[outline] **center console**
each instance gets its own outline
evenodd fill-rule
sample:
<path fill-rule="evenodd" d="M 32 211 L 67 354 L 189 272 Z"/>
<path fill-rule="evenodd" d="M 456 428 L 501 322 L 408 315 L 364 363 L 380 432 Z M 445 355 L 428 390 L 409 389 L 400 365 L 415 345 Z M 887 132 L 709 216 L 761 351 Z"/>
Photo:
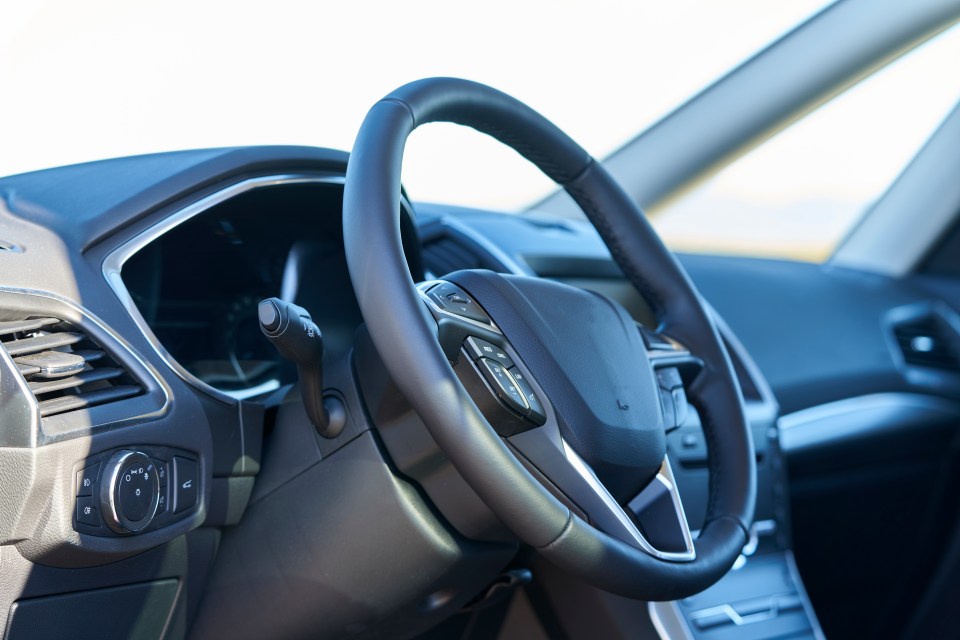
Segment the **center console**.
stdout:
<path fill-rule="evenodd" d="M 679 601 L 648 604 L 651 620 L 660 638 L 706 640 L 754 640 L 780 638 L 823 638 L 816 616 L 807 597 L 793 557 L 789 532 L 789 514 L 783 465 L 775 414 L 769 416 L 761 402 L 747 400 L 748 416 L 751 421 L 757 453 L 758 487 L 757 513 L 748 543 L 731 571 L 717 583 L 703 592 Z M 702 518 L 706 496 L 706 452 L 698 419 L 694 411 L 686 425 L 669 437 L 670 454 L 675 461 L 675 475 L 693 527 L 693 517 Z"/>

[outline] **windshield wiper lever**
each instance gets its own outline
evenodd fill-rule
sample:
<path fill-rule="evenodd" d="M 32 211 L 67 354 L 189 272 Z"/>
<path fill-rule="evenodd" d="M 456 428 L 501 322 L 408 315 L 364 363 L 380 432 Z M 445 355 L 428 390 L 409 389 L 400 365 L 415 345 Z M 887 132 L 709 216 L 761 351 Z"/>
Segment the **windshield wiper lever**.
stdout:
<path fill-rule="evenodd" d="M 282 356 L 296 365 L 301 386 L 301 394 L 306 413 L 320 435 L 327 438 L 336 437 L 342 431 L 346 419 L 345 410 L 340 400 L 332 396 L 324 397 L 323 370 L 322 362 L 324 350 L 323 339 L 320 328 L 313 322 L 308 310 L 277 298 L 267 298 L 258 304 L 258 315 L 261 331 Z"/>

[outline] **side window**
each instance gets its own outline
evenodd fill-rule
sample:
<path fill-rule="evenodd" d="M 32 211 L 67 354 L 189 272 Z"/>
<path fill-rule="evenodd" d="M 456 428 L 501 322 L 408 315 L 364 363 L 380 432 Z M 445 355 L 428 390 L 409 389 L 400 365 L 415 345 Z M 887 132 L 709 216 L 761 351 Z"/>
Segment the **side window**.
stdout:
<path fill-rule="evenodd" d="M 679 251 L 786 258 L 814 262 L 825 261 L 876 198 L 888 187 L 960 98 L 960 87 L 956 80 L 956 61 L 960 59 L 960 30 L 954 28 L 902 57 L 731 163 L 693 190 L 650 212 L 655 226 L 672 248 Z"/>

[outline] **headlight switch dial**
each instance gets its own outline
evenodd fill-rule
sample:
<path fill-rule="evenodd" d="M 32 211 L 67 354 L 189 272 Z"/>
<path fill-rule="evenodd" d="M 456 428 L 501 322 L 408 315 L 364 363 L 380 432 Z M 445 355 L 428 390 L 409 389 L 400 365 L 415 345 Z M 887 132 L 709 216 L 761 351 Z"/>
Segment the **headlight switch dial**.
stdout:
<path fill-rule="evenodd" d="M 145 453 L 132 450 L 122 450 L 113 454 L 106 463 L 100 486 L 101 512 L 108 527 L 118 533 L 136 533 L 147 527 L 156 515 L 160 493 L 160 479 L 156 463 Z"/>

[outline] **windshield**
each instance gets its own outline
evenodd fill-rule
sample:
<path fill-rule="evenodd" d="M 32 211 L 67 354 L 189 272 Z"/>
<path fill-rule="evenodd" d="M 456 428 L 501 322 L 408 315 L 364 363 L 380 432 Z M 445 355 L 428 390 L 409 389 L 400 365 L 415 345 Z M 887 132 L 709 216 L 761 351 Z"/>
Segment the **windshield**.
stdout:
<path fill-rule="evenodd" d="M 0 122 L 0 176 L 102 158 L 180 149 L 257 144 L 299 144 L 350 149 L 364 114 L 375 101 L 399 85 L 425 76 L 456 75 L 493 85 L 530 104 L 567 131 L 594 156 L 603 157 L 766 44 L 826 4 L 825 0 L 796 0 L 792 2 L 682 0 L 657 3 L 615 0 L 511 2 L 492 0 L 479 5 L 441 1 L 377 2 L 190 2 L 140 3 L 127 0 L 7 2 L 0 7 L 0 74 L 6 88 Z M 413 199 L 515 211 L 547 194 L 553 185 L 512 152 L 472 131 L 447 125 L 433 125 L 414 132 L 409 144 L 403 179 Z"/>

